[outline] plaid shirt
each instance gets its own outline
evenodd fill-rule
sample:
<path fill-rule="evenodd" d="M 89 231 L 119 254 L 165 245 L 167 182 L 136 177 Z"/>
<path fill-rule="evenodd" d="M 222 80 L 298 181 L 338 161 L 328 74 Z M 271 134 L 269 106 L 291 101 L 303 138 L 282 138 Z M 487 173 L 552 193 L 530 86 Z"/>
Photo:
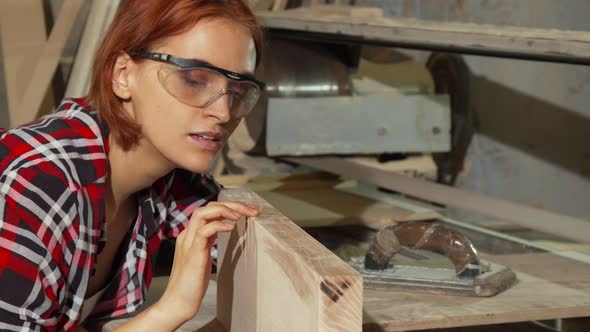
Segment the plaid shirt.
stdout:
<path fill-rule="evenodd" d="M 85 99 L 65 100 L 56 112 L 26 126 L 0 132 L 0 330 L 17 331 L 40 331 L 73 330 L 77 328 L 85 295 L 97 256 L 105 245 L 105 207 L 104 200 L 108 163 L 108 128 L 89 107 Z M 220 187 L 211 177 L 180 170 L 175 170 L 138 194 L 140 207 L 137 218 L 123 243 L 113 279 L 92 312 L 90 319 L 112 318 L 135 311 L 142 303 L 151 280 L 152 270 L 161 240 L 165 237 L 176 237 L 184 228 L 194 208 L 216 199 Z"/>

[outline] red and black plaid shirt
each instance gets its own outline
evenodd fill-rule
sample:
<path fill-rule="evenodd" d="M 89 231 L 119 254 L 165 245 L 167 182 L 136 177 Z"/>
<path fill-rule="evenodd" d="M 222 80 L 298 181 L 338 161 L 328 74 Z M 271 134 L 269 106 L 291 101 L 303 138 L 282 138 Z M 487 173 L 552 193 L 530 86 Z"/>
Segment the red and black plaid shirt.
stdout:
<path fill-rule="evenodd" d="M 84 99 L 65 100 L 56 112 L 28 125 L 6 131 L 0 131 L 0 330 L 16 331 L 75 330 L 78 326 L 81 309 L 97 255 L 105 244 L 104 199 L 108 160 L 108 129 L 104 123 L 99 121 Z M 118 265 L 112 281 L 89 317 L 96 319 L 117 317 L 134 311 L 141 305 L 151 280 L 152 268 L 160 242 L 164 237 L 176 237 L 184 228 L 194 208 L 216 199 L 220 187 L 211 177 L 180 170 L 175 170 L 155 183 L 152 187 L 137 193 L 140 205 L 137 218 L 122 246 Z"/>

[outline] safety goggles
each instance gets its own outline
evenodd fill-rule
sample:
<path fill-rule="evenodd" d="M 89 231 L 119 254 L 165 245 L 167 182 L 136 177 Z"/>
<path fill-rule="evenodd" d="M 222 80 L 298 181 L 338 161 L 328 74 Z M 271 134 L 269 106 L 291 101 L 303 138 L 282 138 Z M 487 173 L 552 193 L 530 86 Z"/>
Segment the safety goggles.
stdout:
<path fill-rule="evenodd" d="M 182 103 L 192 106 L 202 108 L 209 106 L 224 95 L 228 95 L 230 115 L 234 118 L 244 118 L 255 106 L 265 85 L 264 83 L 255 79 L 250 75 L 240 74 L 217 67 L 205 62 L 193 59 L 185 59 L 166 54 L 146 52 L 130 52 L 129 56 L 163 62 L 173 66 L 162 66 L 158 73 L 158 78 L 166 91 Z"/>

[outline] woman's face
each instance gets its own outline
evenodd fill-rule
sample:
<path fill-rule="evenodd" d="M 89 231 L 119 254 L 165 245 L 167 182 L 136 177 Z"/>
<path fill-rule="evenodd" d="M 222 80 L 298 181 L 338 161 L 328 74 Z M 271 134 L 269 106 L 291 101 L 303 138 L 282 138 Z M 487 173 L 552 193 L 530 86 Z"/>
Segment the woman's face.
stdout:
<path fill-rule="evenodd" d="M 226 93 L 209 105 L 204 107 L 191 106 L 180 101 L 164 88 L 160 71 L 172 72 L 178 68 L 158 61 L 134 61 L 129 72 L 128 82 L 130 97 L 123 105 L 141 126 L 143 135 L 141 143 L 154 150 L 153 152 L 161 156 L 174 167 L 184 168 L 193 172 L 204 172 L 208 170 L 216 154 L 227 140 L 241 120 L 231 115 L 229 107 L 230 98 Z M 224 18 L 202 19 L 188 32 L 167 39 L 149 51 L 167 54 L 186 59 L 194 59 L 204 61 L 214 66 L 242 74 L 254 74 L 256 57 L 254 40 L 248 30 L 239 24 Z M 225 76 L 217 84 L 222 88 L 228 88 L 220 82 L 225 82 Z"/>

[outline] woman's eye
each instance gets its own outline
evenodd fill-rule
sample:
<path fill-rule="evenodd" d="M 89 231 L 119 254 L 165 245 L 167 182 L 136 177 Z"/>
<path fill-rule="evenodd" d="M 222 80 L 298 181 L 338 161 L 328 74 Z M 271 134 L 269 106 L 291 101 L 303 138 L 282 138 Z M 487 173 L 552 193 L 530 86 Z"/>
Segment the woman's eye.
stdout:
<path fill-rule="evenodd" d="M 235 97 L 242 98 L 244 95 L 244 91 L 238 90 L 232 90 L 231 92 Z"/>
<path fill-rule="evenodd" d="M 185 78 L 184 83 L 192 87 L 201 87 L 206 86 L 206 84 L 205 82 L 196 80 L 188 79 Z"/>
<path fill-rule="evenodd" d="M 232 94 L 240 98 L 244 97 L 247 92 L 247 88 L 243 86 L 234 86 L 230 88 Z"/>
<path fill-rule="evenodd" d="M 182 76 L 183 83 L 191 87 L 203 87 L 207 85 L 207 81 L 198 77 L 200 75 L 191 75 L 185 72 Z"/>

